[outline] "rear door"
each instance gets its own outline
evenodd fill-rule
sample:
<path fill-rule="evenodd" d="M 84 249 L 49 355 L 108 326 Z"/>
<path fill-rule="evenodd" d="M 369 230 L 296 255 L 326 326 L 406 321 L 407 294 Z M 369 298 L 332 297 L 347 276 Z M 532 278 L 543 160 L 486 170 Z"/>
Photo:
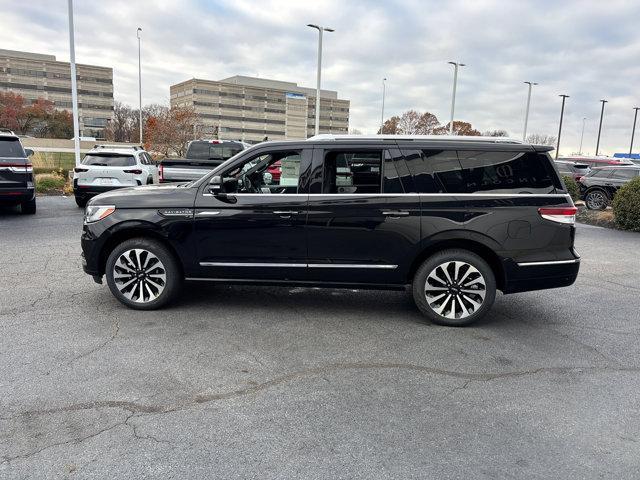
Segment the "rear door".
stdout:
<path fill-rule="evenodd" d="M 352 145 L 322 146 L 315 149 L 307 226 L 309 274 L 311 280 L 338 283 L 396 284 L 404 283 L 407 260 L 418 244 L 420 234 L 418 200 L 417 195 L 406 195 L 393 164 L 400 154 L 394 146 Z"/>
<path fill-rule="evenodd" d="M 0 136 L 0 190 L 9 191 L 13 189 L 25 189 L 31 172 L 31 166 L 28 161 L 18 138 L 14 137 L 6 137 Z"/>

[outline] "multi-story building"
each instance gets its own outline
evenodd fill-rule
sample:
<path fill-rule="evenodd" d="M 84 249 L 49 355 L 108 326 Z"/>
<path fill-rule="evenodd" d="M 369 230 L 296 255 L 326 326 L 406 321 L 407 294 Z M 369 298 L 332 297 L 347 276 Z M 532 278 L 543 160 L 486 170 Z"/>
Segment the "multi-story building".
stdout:
<path fill-rule="evenodd" d="M 170 106 L 193 107 L 198 115 L 202 124 L 198 130 L 202 136 L 217 135 L 219 139 L 237 139 L 252 143 L 264 140 L 293 139 L 303 139 L 313 135 L 315 131 L 315 114 L 316 90 L 299 86 L 295 83 L 242 76 L 235 76 L 218 81 L 192 79 L 170 86 Z M 350 100 L 338 99 L 337 91 L 321 90 L 320 101 L 320 133 L 348 133 Z"/>
<path fill-rule="evenodd" d="M 70 63 L 56 60 L 56 56 L 0 49 L 0 91 L 11 91 L 21 95 L 28 103 L 40 98 L 52 101 L 56 108 L 72 111 Z M 113 69 L 105 67 L 77 64 L 77 76 L 80 135 L 103 138 L 106 126 L 113 117 Z"/>

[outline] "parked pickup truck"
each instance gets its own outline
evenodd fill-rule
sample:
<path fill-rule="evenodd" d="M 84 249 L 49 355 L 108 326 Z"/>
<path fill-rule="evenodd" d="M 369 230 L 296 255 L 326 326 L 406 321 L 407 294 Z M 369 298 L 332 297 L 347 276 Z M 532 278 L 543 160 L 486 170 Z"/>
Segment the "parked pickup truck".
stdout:
<path fill-rule="evenodd" d="M 250 145 L 241 141 L 223 140 L 194 140 L 189 143 L 186 154 L 186 158 L 168 158 L 161 161 L 159 173 L 161 182 L 181 182 L 197 180 L 228 159 L 249 147 Z"/>

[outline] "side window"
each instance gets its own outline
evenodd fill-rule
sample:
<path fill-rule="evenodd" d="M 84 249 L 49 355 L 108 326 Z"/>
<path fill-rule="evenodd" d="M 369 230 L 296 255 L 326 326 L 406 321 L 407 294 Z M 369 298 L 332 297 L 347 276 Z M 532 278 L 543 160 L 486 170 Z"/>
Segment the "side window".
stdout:
<path fill-rule="evenodd" d="M 601 168 L 596 168 L 590 176 L 598 178 L 607 178 L 611 175 L 612 171 L 611 169 Z"/>
<path fill-rule="evenodd" d="M 418 193 L 460 193 L 465 191 L 464 188 L 460 164 L 455 151 L 445 150 L 403 150 L 407 164 L 415 182 L 415 188 Z"/>
<path fill-rule="evenodd" d="M 322 193 L 331 193 L 368 194 L 381 192 L 381 182 L 382 150 L 378 151 L 326 151 L 324 155 L 324 169 Z"/>
<path fill-rule="evenodd" d="M 148 165 L 148 160 L 147 162 L 146 154 L 144 153 L 140 153 L 139 157 L 141 165 Z"/>
<path fill-rule="evenodd" d="M 237 191 L 228 193 L 262 193 L 266 194 L 275 193 L 297 193 L 300 174 L 300 167 L 302 156 L 302 151 L 276 151 L 252 157 L 240 165 L 235 166 L 223 174 L 226 179 L 233 178 L 237 180 Z"/>
<path fill-rule="evenodd" d="M 457 151 L 462 168 L 462 173 L 467 193 L 485 192 L 506 193 L 553 193 L 555 189 L 554 171 L 548 163 L 550 161 L 547 156 L 531 152 L 477 151 Z"/>
<path fill-rule="evenodd" d="M 632 179 L 636 177 L 637 171 L 634 169 L 616 169 L 618 170 L 614 170 L 610 178 L 614 179 L 625 180 Z"/>

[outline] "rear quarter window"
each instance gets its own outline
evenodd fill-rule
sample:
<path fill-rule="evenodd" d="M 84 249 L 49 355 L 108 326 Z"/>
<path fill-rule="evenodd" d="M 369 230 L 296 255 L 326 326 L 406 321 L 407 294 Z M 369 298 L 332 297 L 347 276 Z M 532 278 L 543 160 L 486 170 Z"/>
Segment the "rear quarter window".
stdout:
<path fill-rule="evenodd" d="M 462 169 L 463 184 L 461 193 L 529 193 L 542 194 L 555 193 L 557 187 L 561 188 L 561 184 L 552 166 L 548 155 L 534 152 L 478 151 L 459 151 L 458 156 Z"/>

